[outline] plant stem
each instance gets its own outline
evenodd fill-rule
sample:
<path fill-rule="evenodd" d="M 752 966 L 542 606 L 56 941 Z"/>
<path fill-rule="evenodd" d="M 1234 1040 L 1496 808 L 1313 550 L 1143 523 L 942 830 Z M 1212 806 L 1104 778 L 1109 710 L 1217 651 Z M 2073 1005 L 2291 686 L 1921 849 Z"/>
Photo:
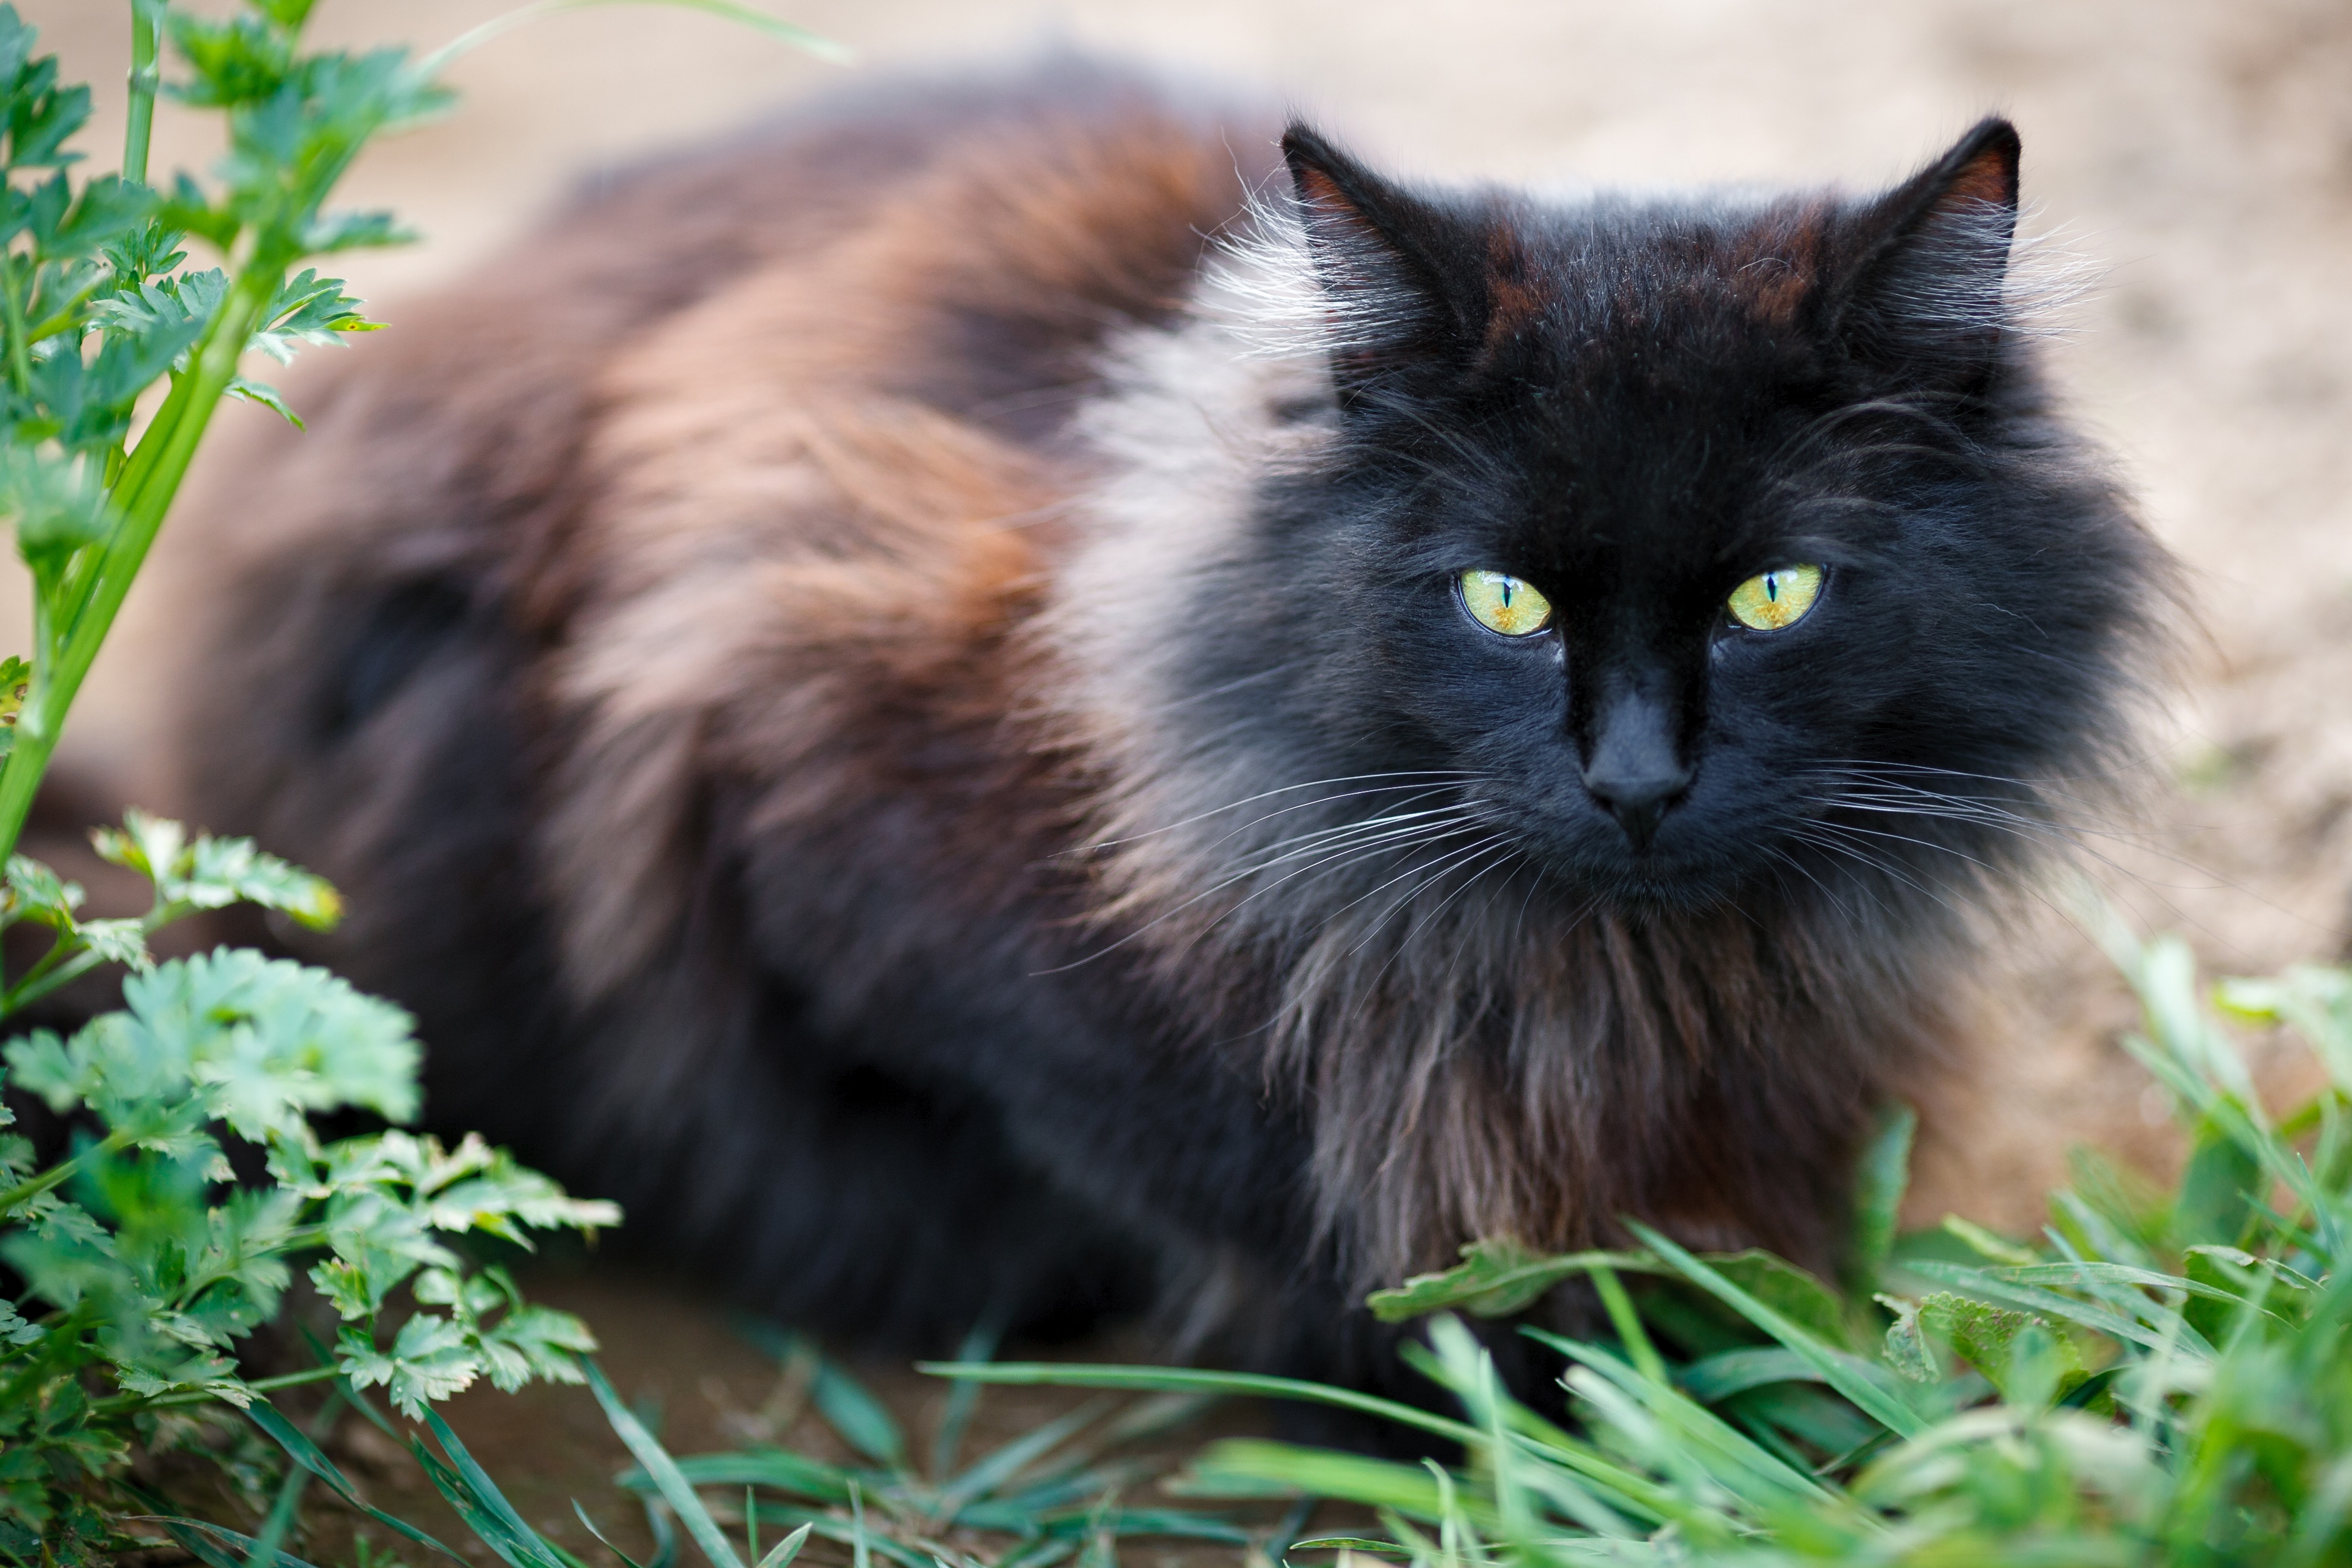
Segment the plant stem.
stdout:
<path fill-rule="evenodd" d="M 85 949 L 61 967 L 45 975 L 29 974 L 0 998 L 0 1019 L 5 1019 L 54 991 L 74 981 L 106 961 L 101 954 Z"/>
<path fill-rule="evenodd" d="M 184 1405 L 200 1404 L 218 1399 L 219 1396 L 206 1389 L 152 1396 L 124 1394 L 92 1401 L 89 1408 L 95 1415 L 109 1416 L 134 1409 L 155 1409 Z M 242 1383 L 244 1389 L 262 1393 L 315 1383 L 340 1376 L 339 1369 L 331 1364 Z"/>
<path fill-rule="evenodd" d="M 116 1152 L 134 1141 L 133 1134 L 118 1128 L 79 1154 L 32 1177 L 0 1194 L 0 1215 L 11 1213 L 24 1204 L 66 1181 L 88 1160 L 94 1156 Z"/>
<path fill-rule="evenodd" d="M 29 395 L 31 382 L 31 361 L 16 256 L 0 256 L 0 308 L 4 308 L 7 340 L 9 374 L 19 395 Z M 32 261 L 27 257 L 25 264 L 28 269 Z"/>
<path fill-rule="evenodd" d="M 52 632 L 58 644 L 57 657 L 36 664 L 31 690 L 19 717 L 16 744 L 0 773 L 0 862 L 15 847 L 68 710 L 161 526 L 212 415 L 236 373 L 240 356 L 282 281 L 282 271 L 249 262 L 210 322 L 189 363 L 126 465 L 112 496 L 118 517 L 92 568 Z"/>
<path fill-rule="evenodd" d="M 131 0 L 132 61 L 129 76 L 129 100 L 122 172 L 125 181 L 146 183 L 153 111 L 158 85 L 158 59 L 163 13 L 167 0 Z"/>

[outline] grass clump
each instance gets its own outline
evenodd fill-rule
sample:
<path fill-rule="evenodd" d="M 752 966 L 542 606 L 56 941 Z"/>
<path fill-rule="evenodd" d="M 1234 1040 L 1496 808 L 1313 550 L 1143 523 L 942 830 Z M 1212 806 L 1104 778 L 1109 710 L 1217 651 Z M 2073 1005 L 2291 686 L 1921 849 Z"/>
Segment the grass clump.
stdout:
<path fill-rule="evenodd" d="M 1461 1444 L 1465 1464 L 1412 1466 L 1254 1440 L 1212 1446 L 1194 1465 L 1192 1490 L 1262 1494 L 1270 1487 L 1369 1505 L 1384 1525 L 1381 1535 L 1303 1542 L 1444 1568 L 1483 1563 L 2323 1564 L 2352 1561 L 2352 972 L 2305 966 L 2272 979 L 2225 981 L 2210 994 L 2221 1013 L 2299 1037 L 2326 1073 L 2326 1087 L 2282 1118 L 2268 1113 L 2175 938 L 2141 946 L 2113 925 L 2107 943 L 2144 1003 L 2146 1027 L 2126 1041 L 2179 1106 L 2192 1145 L 2180 1182 L 2166 1194 L 2086 1154 L 2038 1239 L 2007 1239 L 1955 1218 L 1925 1234 L 1895 1236 L 1912 1123 L 1891 1118 L 1865 1163 L 1854 1253 L 1842 1281 L 1822 1281 L 1765 1253 L 1697 1256 L 1635 1223 L 1640 1249 L 1543 1257 L 1497 1240 L 1467 1247 L 1462 1264 L 1371 1298 L 1383 1317 L 1428 1319 L 1427 1343 L 1407 1354 L 1463 1411 L 1452 1417 L 1284 1380 L 1134 1368 L 940 1367 L 958 1378 L 1267 1394 L 1351 1406 Z M 1508 1397 L 1465 1318 L 1505 1316 L 1576 1278 L 1591 1281 L 1614 1333 L 1582 1341 L 1521 1328 L 1557 1354 L 1573 1421 L 1565 1429 Z"/>

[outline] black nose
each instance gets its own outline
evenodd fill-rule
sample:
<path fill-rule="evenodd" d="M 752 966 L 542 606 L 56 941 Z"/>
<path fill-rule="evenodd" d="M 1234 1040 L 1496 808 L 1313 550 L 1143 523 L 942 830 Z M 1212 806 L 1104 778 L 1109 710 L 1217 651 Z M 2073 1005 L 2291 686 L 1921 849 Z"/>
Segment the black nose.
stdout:
<path fill-rule="evenodd" d="M 1685 768 L 1625 774 L 1605 773 L 1597 768 L 1586 770 L 1582 780 L 1590 795 L 1616 819 L 1637 851 L 1648 848 L 1666 811 L 1684 795 L 1692 777 Z"/>

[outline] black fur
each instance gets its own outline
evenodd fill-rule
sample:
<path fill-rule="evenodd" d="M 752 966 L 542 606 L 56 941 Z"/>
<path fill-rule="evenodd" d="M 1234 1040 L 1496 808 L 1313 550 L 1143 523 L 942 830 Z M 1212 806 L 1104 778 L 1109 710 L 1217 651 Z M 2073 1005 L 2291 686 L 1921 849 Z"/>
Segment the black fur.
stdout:
<path fill-rule="evenodd" d="M 623 391 L 597 379 L 696 303 L 598 253 L 516 298 L 460 298 L 404 365 L 352 371 L 309 439 L 360 454 L 324 471 L 371 496 L 368 524 L 251 556 L 198 668 L 220 695 L 188 704 L 186 809 L 346 882 L 355 916 L 328 956 L 424 1019 L 435 1121 L 484 1131 L 630 1209 L 629 1242 L 697 1261 L 766 1308 L 837 1333 L 940 1350 L 977 1320 L 1062 1333 L 1150 1303 L 1227 1334 L 1217 1353 L 1366 1385 L 1391 1379 L 1392 1338 L 1354 1305 L 1361 1288 L 1500 1225 L 1549 1246 L 1606 1239 L 1631 1210 L 1714 1245 L 1762 1241 L 1828 1266 L 1858 1129 L 1931 1055 L 1968 897 L 1999 891 L 2046 848 L 2072 788 L 2110 768 L 2162 559 L 2053 414 L 2003 288 L 2018 142 L 1990 120 L 1914 180 L 1874 200 L 1607 200 L 1549 207 L 1512 193 L 1408 192 L 1298 126 L 1282 142 L 1333 335 L 1328 384 L 1286 412 L 1331 434 L 1311 461 L 1269 468 L 1235 544 L 1159 585 L 1154 753 L 1112 758 L 1061 721 L 1074 659 L 1030 639 L 1073 543 L 1054 526 L 1099 462 L 1068 415 L 1108 384 L 1067 337 L 1171 324 L 1203 231 L 1237 218 L 1237 184 L 1057 271 L 1084 213 L 1024 238 L 1017 200 L 975 200 L 940 242 L 942 307 L 885 297 L 866 392 L 964 422 L 1047 500 L 972 499 L 968 516 L 1016 516 L 995 620 L 938 611 L 963 517 L 928 518 L 937 547 L 875 546 L 887 500 L 709 525 L 714 587 L 772 568 L 778 608 L 748 628 L 717 607 L 678 634 L 740 648 L 714 685 L 607 740 L 579 664 L 650 580 L 595 528 L 614 470 L 595 444 Z M 674 187 L 817 214 L 739 244 L 781 292 L 888 214 L 1062 178 L 1096 144 L 1179 141 L 1202 167 L 1230 167 L 1223 133 L 1122 74 L 1069 65 L 914 116 L 903 93 L 783 126 L 748 148 L 626 181 L 555 231 L 712 280 L 646 216 Z M 1288 832 L 1355 831 L 1361 791 L 1240 810 L 1260 791 L 1442 769 L 1478 775 L 1426 790 L 1501 836 L 1492 854 L 1430 871 L 1410 841 L 1302 877 L 1250 863 Z M 653 842 L 625 956 L 581 959 L 572 870 Z M 1454 583 L 1465 570 L 1508 570 L 1550 597 L 1556 630 L 1507 641 L 1467 619 Z M 1725 599 L 1748 576 L 1803 561 L 1827 570 L 1812 614 L 1769 635 L 1730 622 Z M 791 574 L 835 558 L 867 564 L 884 622 L 913 580 L 907 627 L 874 629 Z M 433 389 L 472 386 L 467 337 L 492 319 L 523 345 L 505 391 L 445 408 Z M 1068 853 L 1139 800 L 1186 801 L 1094 857 Z M 601 791 L 636 801 L 596 839 L 549 825 Z M 862 406 L 824 381 L 776 394 L 780 411 Z M 865 136 L 885 149 L 837 178 L 829 161 Z M 660 789 L 628 796 L 637 768 L 676 754 Z M 1075 269 L 1085 298 L 1053 316 L 1054 280 Z M 1609 791 L 1663 780 L 1637 810 Z"/>

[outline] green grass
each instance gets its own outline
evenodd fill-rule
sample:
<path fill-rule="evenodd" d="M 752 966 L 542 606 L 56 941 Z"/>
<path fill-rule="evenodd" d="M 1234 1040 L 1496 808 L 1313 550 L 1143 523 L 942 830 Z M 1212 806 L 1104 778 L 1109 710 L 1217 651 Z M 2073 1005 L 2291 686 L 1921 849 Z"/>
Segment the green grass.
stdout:
<path fill-rule="evenodd" d="M 2312 967 L 2200 992 L 2185 947 L 2169 938 L 2143 946 L 2111 929 L 2109 945 L 2145 1004 L 2146 1026 L 2126 1042 L 2178 1102 L 2191 1145 L 2181 1178 L 2168 1193 L 2085 1152 L 2039 1238 L 2004 1239 L 1961 1221 L 1897 1237 L 1911 1119 L 1890 1116 L 1864 1166 L 1855 1254 L 1836 1284 L 1761 1253 L 1698 1256 L 1635 1224 L 1638 1248 L 1540 1258 L 1502 1241 L 1471 1246 L 1460 1266 L 1374 1296 L 1384 1316 L 1425 1321 L 1427 1340 L 1405 1352 L 1436 1396 L 1425 1410 L 1331 1386 L 1201 1369 L 991 1362 L 977 1341 L 958 1362 L 932 1367 L 958 1388 L 925 1458 L 880 1403 L 805 1339 L 752 1329 L 856 1459 L 840 1463 L 774 1445 L 672 1458 L 600 1378 L 595 1395 L 639 1462 L 614 1483 L 652 1521 L 657 1563 L 694 1554 L 719 1568 L 744 1568 L 792 1540 L 860 1568 L 1115 1563 L 1138 1542 L 1191 1542 L 1261 1563 L 1326 1563 L 1341 1551 L 1440 1568 L 1487 1563 L 2321 1564 L 2352 1561 L 2352 1276 L 2339 1267 L 2352 1210 L 2352 973 Z M 1216 1397 L 1295 1399 L 1388 1418 L 1459 1456 L 1417 1465 L 1257 1439 L 1225 1439 L 1171 1460 L 1169 1429 Z M 582 1561 L 530 1531 L 436 1417 L 416 1451 L 463 1519 L 509 1563 L 571 1567 Z M 1124 1391 L 1135 1404 L 1089 1403 L 970 1459 L 960 1453 L 981 1388 L 993 1384 Z M 2300 1040 L 2328 1075 L 2326 1089 L 2276 1118 L 2255 1097 L 2221 1015 Z M 1570 1417 L 1559 1425 L 1508 1396 L 1468 1319 L 1530 1335 L 1555 1354 Z M 1613 1331 L 1583 1342 L 1508 1323 L 1545 1291 L 1589 1281 Z M 1348 1533 L 1297 1539 L 1307 1510 L 1327 1500 L 1355 1506 Z"/>
<path fill-rule="evenodd" d="M 1856 1251 L 1841 1286 L 1759 1253 L 1699 1258 L 1635 1223 L 1641 1249 L 1536 1258 L 1503 1242 L 1470 1247 L 1460 1267 L 1373 1297 L 1384 1316 L 1428 1318 L 1428 1345 L 1407 1354 L 1462 1412 L 1451 1418 L 1395 1407 L 1393 1420 L 1463 1444 L 1462 1465 L 1413 1467 L 1255 1441 L 1212 1446 L 1193 1465 L 1190 1490 L 1258 1495 L 1277 1485 L 1376 1509 L 1386 1532 L 1348 1543 L 1419 1564 L 1528 1563 L 2315 1564 L 2352 1561 L 2352 1275 L 2342 1268 L 2352 1214 L 2352 973 L 2311 967 L 2216 988 L 2218 1009 L 2299 1038 L 2326 1073 L 2327 1087 L 2281 1118 L 2267 1113 L 2176 939 L 2140 946 L 2113 927 L 2107 944 L 2143 1000 L 2147 1027 L 2126 1041 L 2179 1105 L 2192 1148 L 2179 1184 L 2167 1194 L 2085 1153 L 2040 1237 L 2012 1241 L 1956 1220 L 1922 1235 L 1894 1237 L 1910 1121 L 1892 1118 L 1864 1166 Z M 1462 1315 L 1505 1315 L 1576 1277 L 1594 1284 L 1615 1333 L 1585 1343 L 1520 1328 L 1556 1353 L 1574 1420 L 1564 1430 L 1507 1396 Z M 940 1368 L 973 1380 L 1269 1393 L 1370 1409 L 1363 1396 L 1203 1374 L 1033 1365 Z"/>

